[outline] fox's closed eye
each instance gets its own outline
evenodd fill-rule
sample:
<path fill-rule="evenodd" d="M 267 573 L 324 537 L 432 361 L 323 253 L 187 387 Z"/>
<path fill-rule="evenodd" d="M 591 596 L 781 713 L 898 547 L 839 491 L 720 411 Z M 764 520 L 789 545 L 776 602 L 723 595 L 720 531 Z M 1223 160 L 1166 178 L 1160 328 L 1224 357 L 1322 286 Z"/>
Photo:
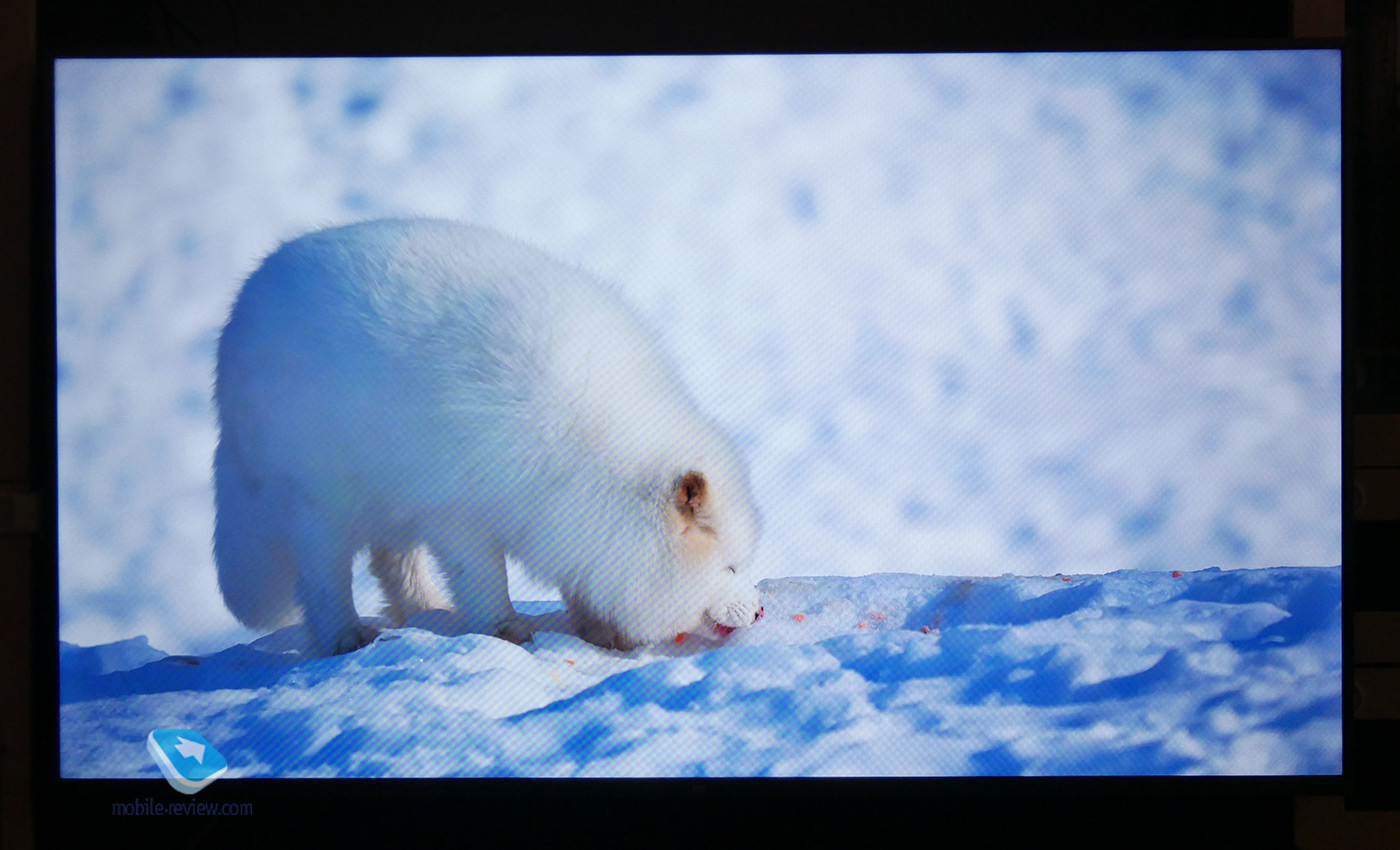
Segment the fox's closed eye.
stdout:
<path fill-rule="evenodd" d="M 727 571 L 733 574 L 737 574 L 736 566 L 730 565 L 726 567 Z"/>

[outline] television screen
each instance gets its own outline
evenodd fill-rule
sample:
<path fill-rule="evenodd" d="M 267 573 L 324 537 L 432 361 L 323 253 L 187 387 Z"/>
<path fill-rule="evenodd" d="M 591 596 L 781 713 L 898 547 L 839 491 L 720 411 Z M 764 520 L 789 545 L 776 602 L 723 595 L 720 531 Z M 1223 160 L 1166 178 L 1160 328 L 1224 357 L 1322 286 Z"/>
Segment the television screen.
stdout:
<path fill-rule="evenodd" d="M 1341 56 L 1337 49 L 1086 53 L 337 59 L 59 59 L 54 68 L 60 776 L 68 778 L 164 778 L 186 793 L 236 778 L 1214 776 L 1340 775 L 1342 763 Z"/>

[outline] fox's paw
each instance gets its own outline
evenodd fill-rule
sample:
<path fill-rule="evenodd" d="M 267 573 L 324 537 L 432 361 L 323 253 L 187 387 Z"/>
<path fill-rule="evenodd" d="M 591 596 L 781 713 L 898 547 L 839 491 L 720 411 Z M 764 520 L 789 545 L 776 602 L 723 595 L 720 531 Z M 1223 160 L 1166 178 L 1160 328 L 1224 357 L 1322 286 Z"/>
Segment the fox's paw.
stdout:
<path fill-rule="evenodd" d="M 602 623 L 593 622 L 579 627 L 578 636 L 582 639 L 601 648 L 623 652 L 629 652 L 638 645 L 627 640 L 612 627 Z"/>
<path fill-rule="evenodd" d="M 358 623 L 340 630 L 328 641 L 324 645 L 322 654 L 327 656 L 347 654 L 368 645 L 374 641 L 380 633 L 379 629 L 363 623 Z"/>
<path fill-rule="evenodd" d="M 519 645 L 533 640 L 537 627 L 536 618 L 520 615 L 503 622 L 496 630 L 495 636 Z"/>

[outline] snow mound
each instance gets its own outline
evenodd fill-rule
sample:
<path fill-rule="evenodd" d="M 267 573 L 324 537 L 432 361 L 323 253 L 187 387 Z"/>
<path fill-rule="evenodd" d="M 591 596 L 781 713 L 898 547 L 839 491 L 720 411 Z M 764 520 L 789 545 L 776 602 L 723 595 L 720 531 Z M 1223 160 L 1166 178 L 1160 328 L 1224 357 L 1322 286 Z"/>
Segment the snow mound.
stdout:
<path fill-rule="evenodd" d="M 1093 775 L 1338 773 L 1341 766 L 1340 568 L 1282 568 L 1181 573 L 1130 571 L 1091 576 L 964 578 L 893 574 L 768 580 L 760 585 L 768 616 L 722 642 L 695 636 L 626 653 L 603 650 L 566 634 L 542 633 L 524 647 L 480 635 L 450 637 L 420 627 L 388 631 L 364 650 L 331 659 L 306 659 L 299 626 L 204 657 L 165 655 L 140 638 L 97 647 L 61 646 L 61 763 L 64 777 L 157 777 L 143 742 L 153 728 L 196 728 L 228 758 L 230 777 Z M 537 614 L 550 606 L 526 603 L 518 607 Z"/>

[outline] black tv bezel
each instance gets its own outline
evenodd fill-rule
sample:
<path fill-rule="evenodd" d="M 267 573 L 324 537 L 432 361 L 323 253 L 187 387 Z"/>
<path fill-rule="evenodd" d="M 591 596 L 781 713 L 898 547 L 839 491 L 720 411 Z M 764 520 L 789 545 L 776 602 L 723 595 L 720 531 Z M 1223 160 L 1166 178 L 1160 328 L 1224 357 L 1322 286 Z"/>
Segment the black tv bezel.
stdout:
<path fill-rule="evenodd" d="M 1351 423 L 1356 322 L 1355 305 L 1353 174 L 1355 56 L 1343 39 L 1108 40 L 1097 43 L 982 45 L 959 49 L 927 39 L 927 51 L 908 51 L 918 37 L 882 41 L 895 49 L 867 50 L 872 45 L 858 38 L 831 49 L 811 50 L 812 42 L 784 49 L 700 50 L 696 53 L 1010 52 L 1212 50 L 1340 50 L 1342 58 L 1342 415 L 1343 609 L 1343 773 L 1336 776 L 955 777 L 818 779 L 247 779 L 216 783 L 197 796 L 202 802 L 251 802 L 256 809 L 298 822 L 393 801 L 396 822 L 454 811 L 459 815 L 504 824 L 527 818 L 541 805 L 581 811 L 622 801 L 661 813 L 693 799 L 754 806 L 836 807 L 897 801 L 914 809 L 949 800 L 973 807 L 1015 799 L 1028 805 L 1057 806 L 1073 800 L 1109 800 L 1119 807 L 1156 799 L 1205 800 L 1279 799 L 1301 795 L 1335 795 L 1350 791 L 1348 764 L 1353 710 L 1351 618 L 1354 602 L 1347 574 L 1354 550 Z M 98 816 L 110 803 L 147 799 L 176 801 L 163 780 L 62 779 L 59 771 L 57 479 L 56 406 L 53 70 L 56 59 L 100 57 L 41 44 L 36 80 L 34 146 L 33 302 L 35 341 L 32 400 L 34 456 L 44 486 L 43 527 L 34 539 L 33 770 L 38 823 L 59 823 L 69 810 Z M 449 55 L 624 55 L 634 51 L 545 49 L 540 48 L 453 52 Z M 220 52 L 243 57 L 342 55 L 333 51 Z M 100 58 L 192 57 L 144 49 L 108 52 Z M 418 51 L 359 51 L 359 55 L 424 55 Z M 689 50 L 642 50 L 637 54 L 678 54 Z"/>

